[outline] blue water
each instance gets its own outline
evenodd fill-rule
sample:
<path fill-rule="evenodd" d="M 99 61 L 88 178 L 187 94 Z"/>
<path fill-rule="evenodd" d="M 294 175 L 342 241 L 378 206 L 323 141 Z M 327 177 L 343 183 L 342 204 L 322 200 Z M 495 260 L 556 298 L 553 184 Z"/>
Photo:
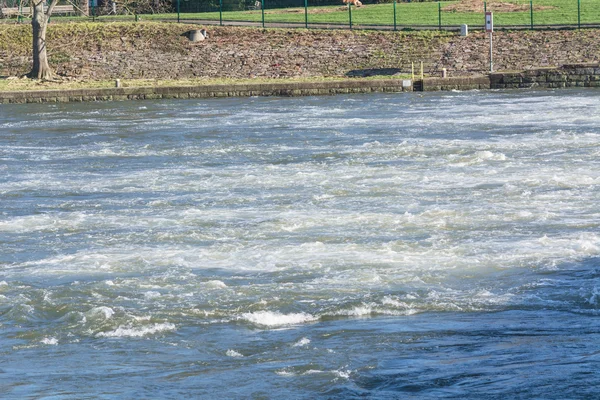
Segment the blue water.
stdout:
<path fill-rule="evenodd" d="M 0 105 L 0 399 L 243 398 L 347 399 L 352 398 L 587 399 L 598 398 L 600 357 L 600 93 L 596 90 L 469 92 L 356 95 L 329 97 L 229 99 L 68 104 Z"/>

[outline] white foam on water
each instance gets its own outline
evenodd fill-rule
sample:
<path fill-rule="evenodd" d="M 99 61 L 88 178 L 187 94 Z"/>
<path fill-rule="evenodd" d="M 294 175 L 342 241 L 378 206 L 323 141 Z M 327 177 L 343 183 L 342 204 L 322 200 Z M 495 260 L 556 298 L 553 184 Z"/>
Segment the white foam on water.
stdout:
<path fill-rule="evenodd" d="M 301 313 L 283 314 L 278 312 L 266 311 L 258 311 L 260 312 L 246 313 L 242 314 L 240 318 L 256 325 L 268 327 L 274 327 L 296 325 L 317 321 L 319 318 L 307 313 Z"/>
<path fill-rule="evenodd" d="M 295 373 L 284 369 L 285 370 L 279 370 L 275 372 L 278 375 L 284 377 L 293 377 L 297 375 Z"/>
<path fill-rule="evenodd" d="M 347 370 L 336 370 L 332 372 L 338 377 L 344 379 L 350 379 L 352 372 L 353 371 Z"/>
<path fill-rule="evenodd" d="M 590 297 L 586 299 L 589 304 L 595 306 L 597 306 L 600 302 L 600 289 L 598 286 L 594 286 Z"/>
<path fill-rule="evenodd" d="M 348 309 L 342 309 L 334 312 L 332 315 L 339 316 L 345 316 L 359 318 L 364 317 L 368 317 L 377 315 L 400 316 L 410 315 L 414 314 L 418 312 L 418 310 L 413 308 L 397 309 L 393 309 L 374 304 L 372 305 L 366 305 L 358 306 Z"/>
<path fill-rule="evenodd" d="M 92 318 L 97 319 L 99 318 L 105 320 L 112 318 L 115 313 L 115 312 L 112 308 L 104 306 L 99 306 L 101 307 L 95 307 L 86 312 L 85 315 L 88 318 Z"/>
<path fill-rule="evenodd" d="M 73 230 L 78 229 L 82 226 L 83 220 L 87 217 L 82 213 L 61 213 L 57 214 L 42 214 L 29 216 L 17 217 L 2 221 L 0 221 L 0 232 L 23 232 L 21 233 L 47 230 L 51 231 L 64 230 Z"/>
<path fill-rule="evenodd" d="M 226 355 L 229 357 L 236 358 L 243 358 L 244 356 L 244 355 L 234 350 L 229 349 L 226 351 Z"/>
<path fill-rule="evenodd" d="M 176 330 L 176 326 L 171 323 L 158 323 L 148 326 L 137 327 L 129 326 L 120 326 L 116 329 L 112 331 L 106 332 L 100 332 L 95 335 L 96 337 L 119 338 L 127 338 L 142 337 L 159 333 L 168 332 Z"/>
<path fill-rule="evenodd" d="M 49 345 L 54 345 L 52 346 L 58 345 L 58 339 L 53 337 L 46 337 L 48 338 L 44 338 L 40 341 L 42 344 Z"/>
<path fill-rule="evenodd" d="M 302 347 L 307 346 L 311 342 L 309 338 L 303 337 L 297 342 L 293 344 L 293 347 Z"/>
<path fill-rule="evenodd" d="M 302 373 L 302 375 L 311 375 L 324 373 L 326 371 L 320 370 L 318 370 L 310 369 Z"/>
<path fill-rule="evenodd" d="M 275 328 L 317 321 L 327 316 L 367 317 L 379 315 L 405 315 L 426 311 L 467 311 L 496 309 L 523 304 L 537 294 L 539 304 L 554 305 L 536 292 L 558 285 L 535 280 L 600 254 L 598 195 L 598 113 L 574 117 L 557 109 L 552 97 L 522 99 L 547 113 L 542 117 L 515 104 L 494 108 L 501 116 L 488 115 L 490 105 L 465 103 L 461 113 L 454 113 L 454 95 L 441 107 L 426 105 L 401 116 L 339 120 L 349 111 L 343 107 L 308 107 L 305 115 L 251 110 L 226 115 L 232 130 L 250 123 L 249 131 L 271 125 L 300 128 L 307 137 L 296 137 L 293 131 L 273 130 L 267 135 L 245 136 L 225 129 L 216 131 L 214 140 L 195 139 L 179 144 L 129 142 L 135 138 L 109 140 L 103 135 L 119 133 L 116 119 L 94 144 L 36 145 L 0 149 L 13 162 L 31 160 L 20 171 L 9 165 L 0 167 L 11 179 L 0 183 L 0 194 L 13 207 L 0 210 L 0 233 L 13 242 L 27 236 L 33 243 L 8 255 L 19 261 L 2 266 L 7 277 L 22 279 L 55 278 L 84 282 L 74 290 L 83 304 L 103 305 L 83 313 L 94 324 L 89 333 L 107 337 L 138 337 L 160 332 L 164 328 L 120 310 L 152 305 L 170 320 L 173 315 L 193 316 L 199 324 L 219 324 L 242 320 L 260 327 Z M 57 291 L 47 295 L 28 287 L 29 300 L 4 296 L 16 315 L 29 317 L 26 306 L 42 298 L 57 304 L 66 297 Z M 85 160 L 85 168 L 122 163 L 123 168 L 81 173 L 59 169 L 62 160 Z M 197 112 L 175 122 L 179 130 L 189 124 L 199 131 L 215 122 L 209 118 L 197 123 Z M 586 286 L 572 296 L 593 307 L 599 303 L 597 289 Z M 288 310 L 290 303 L 301 304 L 306 313 L 242 312 L 257 309 Z M 87 280 L 77 274 L 95 276 L 103 283 L 86 292 Z M 403 117 L 419 118 L 416 128 L 399 125 Z M 597 99 L 575 99 L 591 110 L 597 110 Z M 39 169 L 34 160 L 51 160 L 52 170 Z M 19 196 L 35 200 L 36 207 L 20 206 Z M 290 346 L 302 347 L 310 344 L 303 338 Z M 152 157 L 165 157 L 156 169 Z M 10 285 L 1 281 L 0 292 L 5 293 Z M 573 128 L 579 124 L 589 125 L 588 131 Z M 153 128 L 147 120 L 140 132 Z M 499 122 L 511 113 L 516 119 Z M 156 124 L 171 127 L 165 118 Z"/>
<path fill-rule="evenodd" d="M 210 288 L 221 289 L 229 287 L 223 282 L 219 280 L 211 280 L 206 282 L 206 286 Z"/>

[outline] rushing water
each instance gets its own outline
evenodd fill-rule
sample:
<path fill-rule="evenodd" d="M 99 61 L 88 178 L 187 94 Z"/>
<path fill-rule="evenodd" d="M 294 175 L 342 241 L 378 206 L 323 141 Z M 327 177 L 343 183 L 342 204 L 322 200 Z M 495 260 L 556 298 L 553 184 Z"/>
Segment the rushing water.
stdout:
<path fill-rule="evenodd" d="M 0 106 L 0 398 L 66 399 L 95 398 L 415 398 L 597 398 L 600 385 L 600 91 L 593 90 L 364 95 L 283 99 L 275 98 Z"/>

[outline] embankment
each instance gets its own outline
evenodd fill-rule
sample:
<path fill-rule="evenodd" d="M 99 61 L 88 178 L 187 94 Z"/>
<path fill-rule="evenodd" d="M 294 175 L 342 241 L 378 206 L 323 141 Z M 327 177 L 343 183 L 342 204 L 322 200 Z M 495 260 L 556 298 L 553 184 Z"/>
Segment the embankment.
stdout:
<path fill-rule="evenodd" d="M 198 29 L 197 25 L 158 23 L 72 23 L 68 24 L 52 24 L 49 28 L 47 41 L 51 65 L 60 76 L 80 80 L 132 79 L 239 78 L 341 77 L 345 76 L 390 75 L 409 72 L 413 61 L 418 66 L 423 62 L 425 74 L 436 75 L 445 67 L 451 77 L 480 75 L 488 70 L 488 37 L 482 32 L 471 33 L 468 37 L 460 37 L 457 33 L 443 32 L 397 32 L 250 28 L 236 27 L 207 27 L 211 37 L 205 41 L 192 43 L 182 34 L 191 29 Z M 599 30 L 588 30 L 495 32 L 494 37 L 494 65 L 496 70 L 520 70 L 569 64 L 600 61 Z M 31 28 L 26 25 L 0 25 L 0 76 L 17 76 L 25 73 L 30 69 L 31 45 Z"/>
<path fill-rule="evenodd" d="M 430 78 L 414 81 L 402 79 L 379 79 L 375 80 L 357 79 L 343 79 L 331 81 L 311 82 L 257 83 L 245 83 L 216 85 L 133 87 L 55 90 L 0 91 L 0 104 L 5 103 L 73 102 L 84 101 L 100 101 L 177 98 L 181 99 L 196 98 L 256 96 L 292 96 L 325 95 L 356 93 L 451 90 L 541 88 L 600 87 L 600 64 L 596 63 L 566 65 L 559 68 L 549 68 L 533 69 L 517 72 L 504 72 L 472 77 Z"/>
<path fill-rule="evenodd" d="M 371 80 L 347 79 L 343 80 L 324 82 L 301 82 L 211 85 L 159 87 L 100 88 L 92 89 L 48 90 L 34 90 L 7 92 L 0 91 L 0 103 L 78 102 L 83 101 L 105 101 L 151 99 L 170 99 L 207 98 L 255 96 L 293 96 L 326 95 L 357 93 L 390 92 L 413 91 L 412 82 L 408 80 L 391 79 Z"/>

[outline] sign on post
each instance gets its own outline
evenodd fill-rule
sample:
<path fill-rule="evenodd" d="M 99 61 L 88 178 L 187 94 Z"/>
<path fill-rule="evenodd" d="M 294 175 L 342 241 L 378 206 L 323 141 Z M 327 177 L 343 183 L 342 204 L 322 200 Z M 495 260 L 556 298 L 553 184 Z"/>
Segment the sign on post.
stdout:
<path fill-rule="evenodd" d="M 485 31 L 489 33 L 493 32 L 493 13 L 491 12 L 485 12 Z"/>
<path fill-rule="evenodd" d="M 488 34 L 489 32 L 490 40 L 490 47 L 489 51 L 490 65 L 490 73 L 494 72 L 493 71 L 493 17 L 493 13 L 491 12 L 485 12 L 485 30 Z"/>

